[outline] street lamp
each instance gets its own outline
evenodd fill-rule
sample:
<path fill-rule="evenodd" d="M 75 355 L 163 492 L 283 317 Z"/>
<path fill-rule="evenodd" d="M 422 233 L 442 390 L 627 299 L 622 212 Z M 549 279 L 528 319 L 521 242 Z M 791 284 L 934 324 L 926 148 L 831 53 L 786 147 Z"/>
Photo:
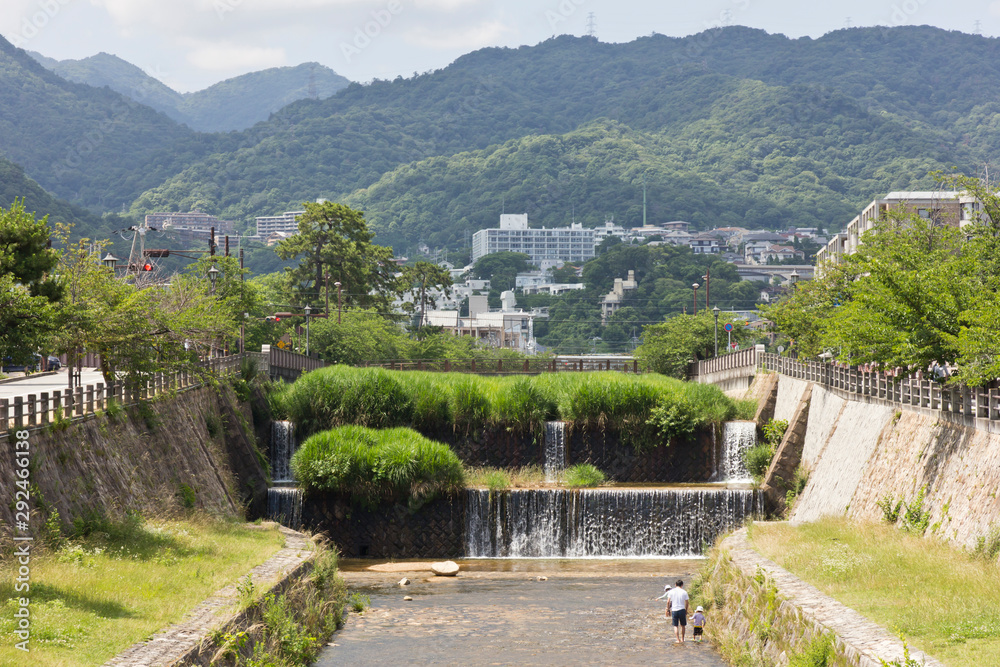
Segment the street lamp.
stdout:
<path fill-rule="evenodd" d="M 207 273 L 211 284 L 211 292 L 213 296 L 215 293 L 217 280 L 220 273 L 221 273 L 213 264 Z"/>
<path fill-rule="evenodd" d="M 309 305 L 305 305 L 304 311 L 306 322 L 307 335 L 306 340 L 306 355 L 309 356 L 310 330 L 310 318 L 311 308 Z"/>
<path fill-rule="evenodd" d="M 720 309 L 716 306 L 712 308 L 712 312 L 714 316 L 714 356 L 718 357 L 718 321 Z"/>
<path fill-rule="evenodd" d="M 693 314 L 696 315 L 697 313 L 697 290 L 699 287 L 699 283 L 693 283 L 692 285 L 694 297 L 693 300 Z"/>
<path fill-rule="evenodd" d="M 101 260 L 104 266 L 114 271 L 119 260 L 118 258 L 114 256 L 110 252 Z"/>
<path fill-rule="evenodd" d="M 338 324 L 342 323 L 341 322 L 342 301 L 341 296 L 342 292 L 341 291 L 341 281 L 336 281 L 335 285 L 338 291 Z"/>
<path fill-rule="evenodd" d="M 702 277 L 705 282 L 705 308 L 708 309 L 710 301 L 710 269 L 706 267 L 706 274 Z"/>

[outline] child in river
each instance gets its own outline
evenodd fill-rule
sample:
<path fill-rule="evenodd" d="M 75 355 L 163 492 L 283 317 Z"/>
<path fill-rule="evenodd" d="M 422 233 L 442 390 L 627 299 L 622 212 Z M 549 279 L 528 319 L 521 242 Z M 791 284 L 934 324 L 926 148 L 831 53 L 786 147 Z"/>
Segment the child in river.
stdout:
<path fill-rule="evenodd" d="M 698 606 L 695 613 L 692 618 L 694 641 L 701 642 L 703 638 L 703 632 L 706 620 L 703 607 L 702 606 Z"/>

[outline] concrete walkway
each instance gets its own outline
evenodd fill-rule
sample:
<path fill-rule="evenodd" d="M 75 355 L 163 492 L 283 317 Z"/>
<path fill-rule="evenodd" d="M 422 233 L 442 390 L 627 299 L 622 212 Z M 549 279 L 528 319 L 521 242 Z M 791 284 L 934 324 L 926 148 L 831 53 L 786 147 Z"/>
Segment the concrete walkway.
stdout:
<path fill-rule="evenodd" d="M 889 661 L 898 660 L 902 664 L 904 649 L 903 643 L 880 626 L 851 609 L 762 556 L 751 547 L 744 528 L 724 540 L 721 547 L 730 554 L 734 564 L 746 575 L 753 576 L 759 568 L 770 576 L 778 590 L 779 595 L 799 609 L 807 620 L 817 623 L 834 634 L 845 646 L 845 653 L 861 667 L 878 667 L 882 665 L 880 658 Z M 927 667 L 944 667 L 942 663 L 918 650 L 910 648 L 910 658 Z"/>
<path fill-rule="evenodd" d="M 187 665 L 196 654 L 203 639 L 212 631 L 229 627 L 242 616 L 237 589 L 235 583 L 218 591 L 192 611 L 179 623 L 154 636 L 150 641 L 136 644 L 109 661 L 106 666 L 137 667 Z M 298 575 L 307 562 L 312 560 L 314 552 L 307 538 L 300 533 L 281 526 L 279 530 L 286 538 L 284 547 L 264 563 L 252 569 L 249 573 L 254 584 L 264 590 L 277 586 Z"/>

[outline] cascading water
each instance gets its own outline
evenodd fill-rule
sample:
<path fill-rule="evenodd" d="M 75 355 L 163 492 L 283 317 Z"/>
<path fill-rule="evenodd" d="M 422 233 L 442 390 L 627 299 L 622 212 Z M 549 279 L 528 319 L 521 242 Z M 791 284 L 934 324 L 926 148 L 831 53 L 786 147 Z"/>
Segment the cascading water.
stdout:
<path fill-rule="evenodd" d="M 290 487 L 272 487 L 268 489 L 267 506 L 267 515 L 269 519 L 292 528 L 297 528 L 301 526 L 302 497 L 302 489 Z"/>
<path fill-rule="evenodd" d="M 272 477 L 275 483 L 293 481 L 290 465 L 290 460 L 295 450 L 295 444 L 294 424 L 289 421 L 273 421 L 272 426 L 270 457 Z"/>
<path fill-rule="evenodd" d="M 744 461 L 744 452 L 757 444 L 756 429 L 756 423 L 752 421 L 732 421 L 723 423 L 722 435 L 723 439 L 721 455 L 719 461 L 717 480 L 722 482 L 751 483 L 752 479 Z"/>
<path fill-rule="evenodd" d="M 302 490 L 294 487 L 294 477 L 291 470 L 290 461 L 296 447 L 294 424 L 289 421 L 275 421 L 272 425 L 270 456 L 273 486 L 268 489 L 267 504 L 267 518 L 278 522 L 288 527 L 297 528 L 301 527 Z"/>
<path fill-rule="evenodd" d="M 556 481 L 558 475 L 565 467 L 566 454 L 565 432 L 566 423 L 561 421 L 552 421 L 545 424 L 544 447 L 545 456 L 544 469 L 546 481 L 551 482 Z"/>
<path fill-rule="evenodd" d="M 608 489 L 574 490 L 550 489 L 514 490 L 499 493 L 486 490 L 469 490 L 466 511 L 466 556 L 473 558 L 564 558 L 696 556 L 721 533 L 742 523 L 744 519 L 762 513 L 759 491 L 748 489 L 661 488 L 657 489 Z"/>

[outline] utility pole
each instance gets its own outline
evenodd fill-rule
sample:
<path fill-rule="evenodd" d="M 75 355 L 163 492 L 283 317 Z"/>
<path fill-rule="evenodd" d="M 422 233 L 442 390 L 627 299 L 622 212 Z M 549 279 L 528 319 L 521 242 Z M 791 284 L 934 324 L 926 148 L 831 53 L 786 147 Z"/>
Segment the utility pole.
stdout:
<path fill-rule="evenodd" d="M 643 227 L 646 227 L 647 221 L 647 208 L 646 191 L 646 187 L 644 175 L 642 180 L 643 192 Z"/>
<path fill-rule="evenodd" d="M 705 308 L 708 309 L 710 304 L 709 303 L 710 277 L 710 269 L 706 267 L 706 273 L 703 277 L 705 281 Z"/>

